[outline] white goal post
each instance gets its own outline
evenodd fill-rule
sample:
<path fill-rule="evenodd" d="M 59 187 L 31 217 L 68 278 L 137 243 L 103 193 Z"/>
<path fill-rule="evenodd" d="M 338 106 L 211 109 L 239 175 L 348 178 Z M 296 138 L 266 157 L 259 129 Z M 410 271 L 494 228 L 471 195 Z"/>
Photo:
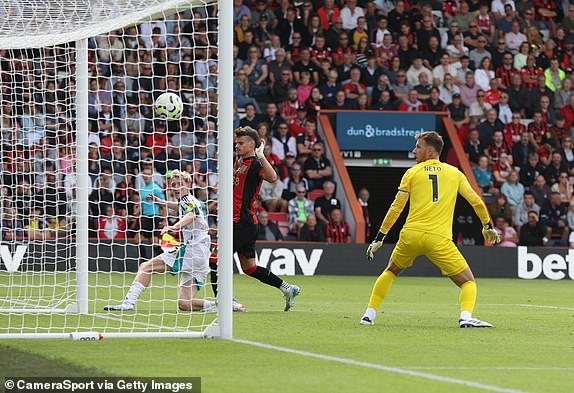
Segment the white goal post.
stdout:
<path fill-rule="evenodd" d="M 83 340 L 123 337 L 154 338 L 232 338 L 232 270 L 233 66 L 233 0 L 4 0 L 0 5 L 0 190 L 0 339 L 21 338 L 61 338 Z M 148 288 L 142 293 L 134 311 L 104 312 L 104 305 L 122 302 L 141 263 L 183 242 L 179 236 L 161 237 L 161 227 L 176 222 L 178 213 L 146 201 L 150 192 L 175 202 L 167 182 L 173 169 L 187 170 L 193 177 L 193 191 L 209 224 L 212 242 L 217 244 L 217 297 L 210 286 L 210 273 L 189 271 L 198 290 L 196 298 L 208 302 L 216 301 L 215 309 L 187 311 L 178 295 L 182 274 L 154 274 Z M 184 113 L 179 121 L 162 122 L 153 115 L 153 100 L 166 90 L 179 94 L 184 102 Z"/>

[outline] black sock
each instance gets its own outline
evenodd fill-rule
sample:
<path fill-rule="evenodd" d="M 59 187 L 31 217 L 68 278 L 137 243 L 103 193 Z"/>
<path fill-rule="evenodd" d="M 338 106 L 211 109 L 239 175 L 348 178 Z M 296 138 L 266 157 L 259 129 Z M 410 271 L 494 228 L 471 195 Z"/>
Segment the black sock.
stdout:
<path fill-rule="evenodd" d="M 217 283 L 217 264 L 211 263 L 209 265 L 211 270 L 210 275 L 211 286 L 214 293 L 214 296 L 217 297 L 217 292 L 218 288 Z"/>
<path fill-rule="evenodd" d="M 283 282 L 283 280 L 278 277 L 266 268 L 258 266 L 253 273 L 249 274 L 251 277 L 255 278 L 264 283 L 277 288 L 280 288 Z"/>

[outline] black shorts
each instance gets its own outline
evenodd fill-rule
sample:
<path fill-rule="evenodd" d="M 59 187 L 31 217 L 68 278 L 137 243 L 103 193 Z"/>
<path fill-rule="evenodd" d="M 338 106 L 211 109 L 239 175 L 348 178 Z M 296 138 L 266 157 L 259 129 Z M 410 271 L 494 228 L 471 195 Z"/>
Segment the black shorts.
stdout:
<path fill-rule="evenodd" d="M 240 256 L 244 256 L 250 259 L 255 257 L 255 246 L 257 235 L 257 225 L 253 224 L 234 223 L 233 247 L 233 251 L 238 253 Z"/>
<path fill-rule="evenodd" d="M 154 236 L 155 232 L 159 230 L 161 224 L 162 218 L 158 216 L 141 216 L 141 236 L 145 238 L 151 238 Z"/>

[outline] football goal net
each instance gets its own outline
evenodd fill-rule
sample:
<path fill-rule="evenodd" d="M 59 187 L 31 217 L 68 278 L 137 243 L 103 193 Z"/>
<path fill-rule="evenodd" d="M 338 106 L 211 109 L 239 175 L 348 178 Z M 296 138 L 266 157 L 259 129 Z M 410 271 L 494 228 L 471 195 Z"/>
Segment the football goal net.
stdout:
<path fill-rule="evenodd" d="M 232 81 L 233 9 L 231 1 L 195 0 L 10 0 L 0 3 L 0 129 L 1 141 L 0 338 L 54 338 L 95 339 L 119 337 L 231 337 L 232 247 L 231 222 L 232 200 Z M 161 120 L 153 110 L 156 98 L 167 91 L 180 96 L 184 110 L 178 120 Z M 175 224 L 188 210 L 196 212 L 192 231 L 161 230 Z M 179 195 L 176 184 L 188 179 L 189 195 Z M 161 253 L 169 253 L 168 264 L 156 264 Z M 191 178 L 179 175 L 184 170 Z"/>

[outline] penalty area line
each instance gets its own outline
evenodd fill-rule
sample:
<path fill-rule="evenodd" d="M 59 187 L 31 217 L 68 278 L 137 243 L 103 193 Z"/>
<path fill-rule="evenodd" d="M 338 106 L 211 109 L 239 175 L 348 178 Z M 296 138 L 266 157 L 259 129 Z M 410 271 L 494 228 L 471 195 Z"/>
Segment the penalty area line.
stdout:
<path fill-rule="evenodd" d="M 401 368 L 392 367 L 349 359 L 320 354 L 277 346 L 253 341 L 238 339 L 231 339 L 235 342 L 267 349 L 308 357 L 345 364 L 350 365 L 374 369 L 407 376 L 417 377 L 444 383 L 456 384 L 493 392 L 506 393 L 526 393 L 525 391 L 500 387 L 492 385 L 484 384 L 477 382 L 453 378 Z"/>

